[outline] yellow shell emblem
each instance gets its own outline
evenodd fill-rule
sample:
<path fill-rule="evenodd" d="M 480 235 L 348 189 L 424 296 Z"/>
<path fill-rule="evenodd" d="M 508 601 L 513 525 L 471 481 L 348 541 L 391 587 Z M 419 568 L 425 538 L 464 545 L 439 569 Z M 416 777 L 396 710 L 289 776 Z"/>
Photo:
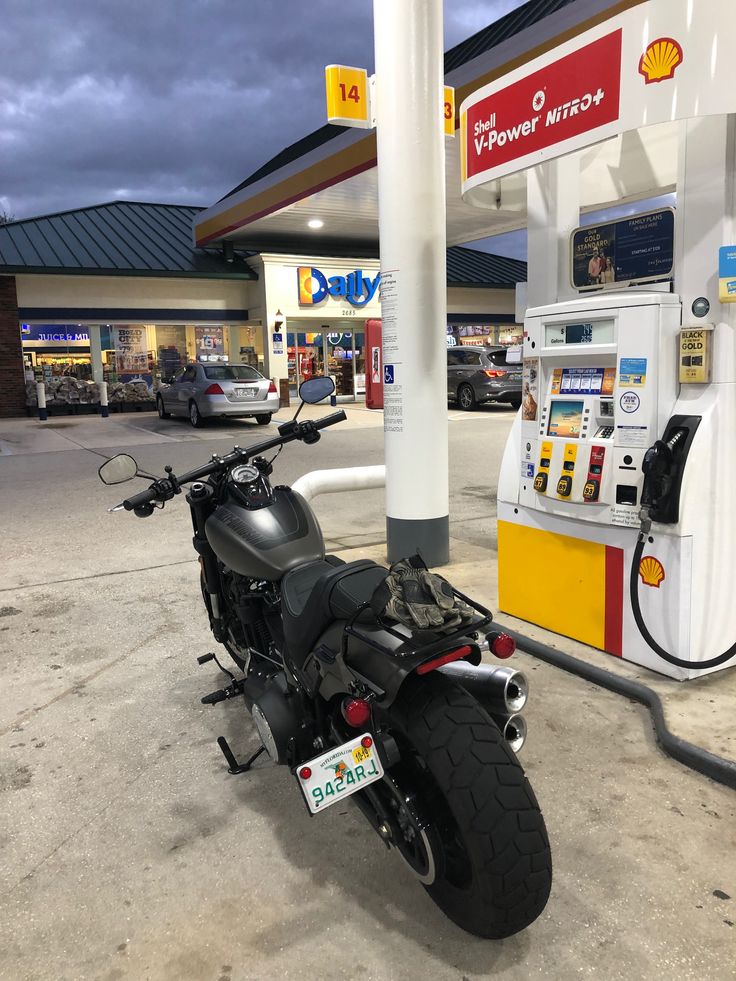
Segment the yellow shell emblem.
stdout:
<path fill-rule="evenodd" d="M 639 568 L 639 574 L 644 585 L 650 586 L 658 588 L 665 578 L 665 571 L 661 562 L 653 556 L 648 556 L 641 560 Z"/>
<path fill-rule="evenodd" d="M 683 53 L 681 45 L 674 39 L 666 37 L 656 39 L 649 44 L 640 59 L 638 69 L 644 78 L 646 84 L 672 79 L 676 69 L 683 60 Z"/>

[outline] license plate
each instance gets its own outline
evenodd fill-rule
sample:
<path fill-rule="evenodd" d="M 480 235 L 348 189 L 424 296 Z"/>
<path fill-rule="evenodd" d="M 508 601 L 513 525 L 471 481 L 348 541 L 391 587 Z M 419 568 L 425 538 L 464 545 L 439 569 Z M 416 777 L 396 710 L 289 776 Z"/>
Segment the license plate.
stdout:
<path fill-rule="evenodd" d="M 384 772 L 371 735 L 365 733 L 297 767 L 296 776 L 306 800 L 310 812 L 314 814 L 347 797 L 382 777 Z"/>
<path fill-rule="evenodd" d="M 258 393 L 258 389 L 255 385 L 254 387 L 237 387 L 234 389 L 235 395 L 237 399 L 255 399 Z"/>

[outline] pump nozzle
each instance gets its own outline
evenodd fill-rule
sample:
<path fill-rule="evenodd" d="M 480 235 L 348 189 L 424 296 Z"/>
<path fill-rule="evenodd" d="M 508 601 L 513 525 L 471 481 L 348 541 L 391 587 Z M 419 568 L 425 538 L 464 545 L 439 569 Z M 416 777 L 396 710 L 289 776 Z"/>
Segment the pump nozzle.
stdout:
<path fill-rule="evenodd" d="M 642 464 L 644 479 L 641 495 L 642 513 L 645 509 L 647 514 L 641 513 L 642 526 L 645 520 L 654 521 L 658 523 L 676 523 L 679 519 L 679 499 L 680 487 L 690 445 L 701 417 L 689 416 L 676 416 L 671 419 L 661 439 L 657 440 L 646 452 Z"/>

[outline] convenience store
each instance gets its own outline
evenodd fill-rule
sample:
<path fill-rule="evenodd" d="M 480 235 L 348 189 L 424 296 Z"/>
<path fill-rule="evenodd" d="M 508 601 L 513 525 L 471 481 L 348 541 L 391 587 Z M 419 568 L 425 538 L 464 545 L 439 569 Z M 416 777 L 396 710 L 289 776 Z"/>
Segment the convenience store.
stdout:
<path fill-rule="evenodd" d="M 127 202 L 113 203 L 15 222 L 0 227 L 0 415 L 22 414 L 35 403 L 35 383 L 45 380 L 50 409 L 99 402 L 98 382 L 108 382 L 110 402 L 152 407 L 156 387 L 180 367 L 195 360 L 246 362 L 277 382 L 286 378 L 293 393 L 301 379 L 324 372 L 334 376 L 340 400 L 362 399 L 365 392 L 365 323 L 380 318 L 378 258 L 302 253 L 259 251 L 236 250 L 228 241 L 209 248 L 192 246 L 192 226 L 201 208 Z M 463 334 L 463 342 L 497 343 L 514 324 L 514 285 L 526 277 L 526 264 L 457 246 L 447 250 L 448 330 Z M 292 235 L 291 244 L 307 245 Z"/>

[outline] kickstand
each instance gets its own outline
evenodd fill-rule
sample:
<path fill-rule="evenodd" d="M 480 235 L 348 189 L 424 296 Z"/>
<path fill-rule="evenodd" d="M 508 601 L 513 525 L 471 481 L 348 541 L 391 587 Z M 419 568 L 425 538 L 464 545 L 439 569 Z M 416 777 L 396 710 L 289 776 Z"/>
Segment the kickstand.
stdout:
<path fill-rule="evenodd" d="M 266 750 L 262 745 L 245 763 L 239 764 L 225 737 L 220 735 L 217 740 L 218 745 L 226 759 L 230 774 L 240 774 L 249 771 L 255 761 Z"/>

